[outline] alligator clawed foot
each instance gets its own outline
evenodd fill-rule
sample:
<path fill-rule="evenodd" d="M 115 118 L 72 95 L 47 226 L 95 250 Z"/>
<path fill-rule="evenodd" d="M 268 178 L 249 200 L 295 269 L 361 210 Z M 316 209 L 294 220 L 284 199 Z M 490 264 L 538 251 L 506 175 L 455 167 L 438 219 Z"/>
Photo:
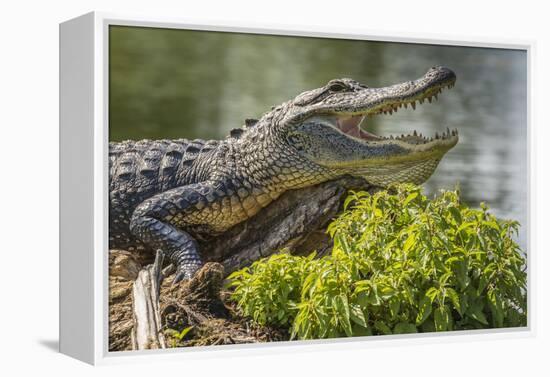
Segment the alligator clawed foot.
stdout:
<path fill-rule="evenodd" d="M 191 279 L 193 275 L 187 271 L 183 270 L 177 270 L 174 278 L 172 282 L 172 285 L 175 285 L 182 281 L 187 281 Z"/>
<path fill-rule="evenodd" d="M 175 285 L 182 281 L 187 281 L 191 280 L 194 276 L 196 272 L 200 267 L 200 266 L 193 267 L 187 266 L 178 266 L 174 278 L 172 282 L 173 285 Z"/>

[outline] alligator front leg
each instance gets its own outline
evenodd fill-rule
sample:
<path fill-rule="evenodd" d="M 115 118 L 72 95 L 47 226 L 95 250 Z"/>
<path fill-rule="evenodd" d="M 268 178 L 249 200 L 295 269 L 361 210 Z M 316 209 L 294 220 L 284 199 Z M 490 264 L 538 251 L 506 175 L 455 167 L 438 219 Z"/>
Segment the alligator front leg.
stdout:
<path fill-rule="evenodd" d="M 182 229 L 187 225 L 186 219 L 204 207 L 213 188 L 207 183 L 200 183 L 180 187 L 164 192 L 147 199 L 136 208 L 131 218 L 130 227 L 131 233 L 154 250 L 162 250 L 165 254 L 177 267 L 176 275 L 173 282 L 176 283 L 184 279 L 190 279 L 198 269 L 203 265 L 198 250 L 198 244 L 192 236 Z"/>

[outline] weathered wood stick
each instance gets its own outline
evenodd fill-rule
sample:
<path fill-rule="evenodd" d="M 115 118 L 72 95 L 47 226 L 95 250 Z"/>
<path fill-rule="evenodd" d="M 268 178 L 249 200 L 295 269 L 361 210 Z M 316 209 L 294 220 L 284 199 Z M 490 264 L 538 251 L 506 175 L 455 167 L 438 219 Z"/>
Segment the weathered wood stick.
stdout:
<path fill-rule="evenodd" d="M 166 348 L 166 344 L 164 336 L 161 331 L 161 319 L 159 307 L 160 297 L 160 287 L 162 280 L 162 273 L 163 253 L 159 250 L 157 252 L 154 264 L 147 266 L 139 272 L 138 276 L 134 283 L 132 292 L 133 296 L 133 312 L 134 324 L 132 332 L 132 349 L 137 350 Z"/>

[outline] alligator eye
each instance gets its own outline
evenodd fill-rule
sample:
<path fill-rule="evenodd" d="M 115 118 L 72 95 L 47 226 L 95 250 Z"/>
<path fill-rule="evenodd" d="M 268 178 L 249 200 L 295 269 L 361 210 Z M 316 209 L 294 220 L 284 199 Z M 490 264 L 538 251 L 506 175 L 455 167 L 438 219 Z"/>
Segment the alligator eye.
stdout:
<path fill-rule="evenodd" d="M 335 82 L 337 83 L 333 83 L 329 86 L 329 90 L 333 92 L 339 92 L 347 90 L 347 85 L 346 87 L 343 83 Z"/>

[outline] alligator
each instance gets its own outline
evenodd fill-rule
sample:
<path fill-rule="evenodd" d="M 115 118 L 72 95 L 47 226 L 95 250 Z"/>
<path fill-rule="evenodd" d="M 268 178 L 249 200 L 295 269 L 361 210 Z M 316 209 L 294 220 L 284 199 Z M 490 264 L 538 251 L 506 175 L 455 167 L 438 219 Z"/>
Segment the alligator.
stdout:
<path fill-rule="evenodd" d="M 441 159 L 458 141 L 458 131 L 449 129 L 432 137 L 425 137 L 416 131 L 402 136 L 379 136 L 367 130 L 368 118 L 382 114 L 391 114 L 401 108 L 416 107 L 417 103 L 431 102 L 444 89 L 453 87 L 457 76 L 448 68 L 437 66 L 418 79 L 380 88 L 371 88 L 350 78 L 333 79 L 324 86 L 300 94 L 293 99 L 271 109 L 258 119 L 248 119 L 243 127 L 234 129 L 224 140 L 151 140 L 111 142 L 109 146 L 109 248 L 161 250 L 176 267 L 174 283 L 191 278 L 202 265 L 198 242 L 205 237 L 217 235 L 254 216 L 286 191 L 315 185 L 347 175 L 362 177 L 370 184 L 383 187 L 402 182 L 421 184 L 431 176 Z"/>

